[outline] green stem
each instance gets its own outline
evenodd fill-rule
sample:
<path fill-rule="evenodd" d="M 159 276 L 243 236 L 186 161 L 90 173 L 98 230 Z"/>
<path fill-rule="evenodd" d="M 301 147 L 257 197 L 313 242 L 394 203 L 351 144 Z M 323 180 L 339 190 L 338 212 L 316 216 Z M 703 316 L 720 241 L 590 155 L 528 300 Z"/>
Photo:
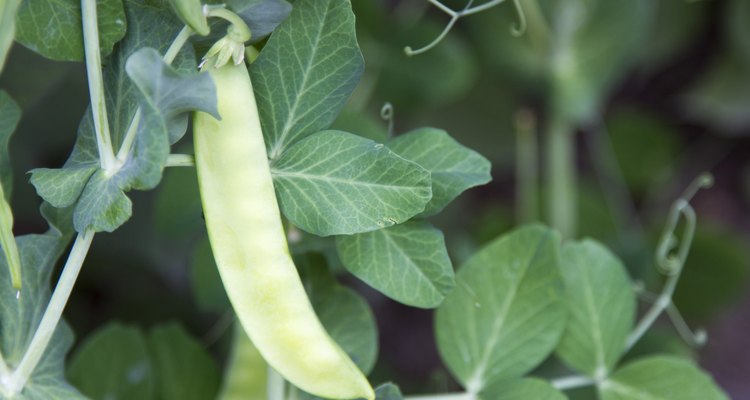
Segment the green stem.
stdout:
<path fill-rule="evenodd" d="M 268 381 L 267 385 L 268 393 L 268 400 L 285 400 L 285 381 L 283 377 L 271 367 L 268 365 Z"/>
<path fill-rule="evenodd" d="M 559 390 L 567 390 L 575 388 L 594 385 L 596 382 L 595 380 L 589 377 L 578 375 L 574 375 L 555 379 L 549 382 L 553 387 Z"/>
<path fill-rule="evenodd" d="M 121 168 L 127 160 L 132 150 L 135 139 L 137 135 L 138 126 L 142 116 L 142 110 L 139 106 L 134 114 L 125 136 L 120 146 L 117 156 L 117 169 Z M 163 60 L 168 64 L 172 63 L 193 32 L 188 26 L 185 26 L 179 33 L 170 45 L 163 57 Z"/>
<path fill-rule="evenodd" d="M 577 209 L 576 189 L 577 183 L 575 163 L 575 141 L 574 131 L 570 123 L 559 117 L 553 116 L 549 122 L 546 135 L 547 181 L 549 186 L 547 196 L 547 206 L 550 225 L 560 231 L 564 238 L 574 237 L 576 233 Z"/>
<path fill-rule="evenodd" d="M 408 396 L 404 397 L 404 400 L 477 400 L 477 395 L 465 392 L 460 393 L 444 393 L 438 394 L 420 395 Z"/>
<path fill-rule="evenodd" d="M 538 146 L 535 117 L 530 110 L 520 110 L 516 115 L 515 121 L 516 125 L 516 218 L 520 224 L 532 222 L 538 220 L 538 181 L 539 177 L 538 158 Z"/>
<path fill-rule="evenodd" d="M 102 169 L 109 174 L 113 174 L 116 167 L 116 162 L 113 149 L 108 121 L 102 71 L 101 56 L 99 44 L 98 21 L 97 17 L 96 0 L 81 0 L 83 27 L 84 46 L 87 74 L 88 78 L 92 112 L 99 156 Z"/>
<path fill-rule="evenodd" d="M 20 393 L 25 385 L 45 352 L 56 329 L 83 263 L 95 233 L 89 230 L 77 236 L 48 305 L 29 345 L 20 362 L 5 385 L 5 389 L 14 394 Z"/>

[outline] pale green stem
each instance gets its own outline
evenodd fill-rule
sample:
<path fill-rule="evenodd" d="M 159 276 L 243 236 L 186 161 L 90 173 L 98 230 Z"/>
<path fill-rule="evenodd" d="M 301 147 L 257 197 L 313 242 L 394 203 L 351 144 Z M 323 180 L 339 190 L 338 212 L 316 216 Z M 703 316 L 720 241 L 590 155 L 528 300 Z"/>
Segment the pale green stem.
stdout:
<path fill-rule="evenodd" d="M 142 110 L 139 106 L 134 114 L 125 136 L 119 149 L 117 156 L 117 163 L 120 168 L 127 160 L 129 156 L 136 138 L 139 124 L 142 116 Z M 193 32 L 187 25 L 178 34 L 169 47 L 163 57 L 163 60 L 168 64 L 172 63 Z"/>
<path fill-rule="evenodd" d="M 578 375 L 571 375 L 573 376 L 564 377 L 551 380 L 550 383 L 553 387 L 559 390 L 567 390 L 580 387 L 590 386 L 595 384 L 597 382 L 595 380 L 589 377 Z"/>
<path fill-rule="evenodd" d="M 12 285 L 17 291 L 17 298 L 20 293 L 22 282 L 22 270 L 21 259 L 12 229 L 14 223 L 12 211 L 9 203 L 6 200 L 2 186 L 0 183 L 0 244 L 5 255 L 6 262 L 10 272 Z"/>
<path fill-rule="evenodd" d="M 267 386 L 268 400 L 285 400 L 285 381 L 283 377 L 271 367 L 269 365 L 268 370 L 268 381 Z"/>
<path fill-rule="evenodd" d="M 106 103 L 102 73 L 101 54 L 100 52 L 96 0 L 81 0 L 85 59 L 88 79 L 92 113 L 101 168 L 108 174 L 113 174 L 116 164 L 111 139 L 106 107 Z"/>
<path fill-rule="evenodd" d="M 538 182 L 539 178 L 538 157 L 538 144 L 535 117 L 530 110 L 520 110 L 515 116 L 516 146 L 516 215 L 519 224 L 532 222 L 538 220 Z"/>
<path fill-rule="evenodd" d="M 546 179 L 548 184 L 547 206 L 550 225 L 560 231 L 564 238 L 572 238 L 576 235 L 577 207 L 576 189 L 577 183 L 575 161 L 575 139 L 573 127 L 560 118 L 554 117 L 548 122 L 546 143 L 547 173 Z"/>
<path fill-rule="evenodd" d="M 475 400 L 478 398 L 475 394 L 464 392 L 459 393 L 447 393 L 435 394 L 423 395 L 405 396 L 403 400 Z"/>
<path fill-rule="evenodd" d="M 5 389 L 11 393 L 20 393 L 30 377 L 47 348 L 54 332 L 57 327 L 82 265 L 94 236 L 94 231 L 89 230 L 77 236 L 48 305 L 29 345 L 25 352 L 23 357 L 5 385 Z"/>
<path fill-rule="evenodd" d="M 166 167 L 193 167 L 195 164 L 194 156 L 186 154 L 170 154 L 167 159 Z"/>

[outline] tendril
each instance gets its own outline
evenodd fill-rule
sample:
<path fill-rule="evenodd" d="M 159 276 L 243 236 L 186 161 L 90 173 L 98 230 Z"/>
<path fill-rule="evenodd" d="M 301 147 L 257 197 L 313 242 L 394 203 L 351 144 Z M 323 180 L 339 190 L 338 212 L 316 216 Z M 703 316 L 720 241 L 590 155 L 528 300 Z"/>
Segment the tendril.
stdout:
<path fill-rule="evenodd" d="M 387 135 L 389 138 L 393 136 L 394 132 L 394 107 L 390 102 L 386 102 L 382 107 L 380 113 L 381 118 L 388 122 L 388 128 Z"/>
<path fill-rule="evenodd" d="M 428 0 L 428 2 L 446 14 L 451 18 L 441 33 L 431 42 L 425 46 L 415 50 L 410 46 L 404 47 L 405 55 L 410 56 L 421 54 L 431 49 L 441 42 L 460 18 L 484 11 L 504 2 L 506 0 L 492 0 L 476 6 L 472 6 L 475 0 L 469 0 L 461 11 L 457 11 L 447 6 L 438 0 Z M 518 25 L 511 26 L 511 33 L 515 36 L 521 35 L 526 29 L 526 18 L 520 4 L 520 0 L 513 0 L 519 15 Z"/>
<path fill-rule="evenodd" d="M 513 0 L 514 7 L 518 15 L 518 20 L 517 24 L 513 24 L 510 29 L 511 35 L 516 36 L 514 37 L 519 37 L 525 33 L 527 27 L 527 23 L 525 14 L 521 4 L 519 0 Z"/>

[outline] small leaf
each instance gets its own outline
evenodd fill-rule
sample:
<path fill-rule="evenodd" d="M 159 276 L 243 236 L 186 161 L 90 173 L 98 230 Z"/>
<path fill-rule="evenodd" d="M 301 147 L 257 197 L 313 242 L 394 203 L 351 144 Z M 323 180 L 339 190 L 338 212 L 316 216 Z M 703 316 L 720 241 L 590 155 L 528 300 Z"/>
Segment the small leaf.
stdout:
<path fill-rule="evenodd" d="M 616 372 L 599 386 L 599 392 L 602 400 L 672 400 L 676 399 L 685 400 L 728 400 L 727 395 L 722 392 L 710 376 L 701 370 L 691 362 L 680 358 L 669 356 L 653 356 L 635 361 L 628 364 Z"/>
<path fill-rule="evenodd" d="M 43 56 L 54 60 L 65 61 L 82 61 L 84 57 L 81 11 L 81 2 L 77 0 L 23 0 L 19 8 L 16 20 L 16 40 L 25 46 Z M 126 30 L 126 21 L 123 6 L 123 0 L 97 0 L 97 14 L 100 45 L 100 50 L 103 57 L 112 52 L 113 46 L 124 37 Z"/>
<path fill-rule="evenodd" d="M 581 242 L 568 242 L 562 248 L 561 269 L 566 287 L 565 302 L 568 309 L 569 317 L 565 332 L 557 349 L 557 355 L 570 366 L 595 378 L 602 378 L 608 376 L 625 349 L 626 340 L 633 326 L 635 315 L 636 301 L 631 282 L 623 265 L 607 248 L 592 240 L 585 240 Z"/>
<path fill-rule="evenodd" d="M 433 215 L 437 213 L 464 191 L 472 187 L 487 183 L 491 180 L 490 171 L 490 162 L 478 153 L 461 145 L 451 137 L 445 131 L 433 128 L 421 128 L 398 137 L 388 143 L 388 147 L 397 154 L 420 165 L 431 173 L 433 197 L 419 216 L 423 217 Z"/>
<path fill-rule="evenodd" d="M 288 2 L 284 0 L 228 0 L 227 2 L 230 6 L 248 25 L 252 34 L 251 42 L 256 42 L 266 37 L 282 22 L 288 17 L 292 10 L 292 5 Z"/>
<path fill-rule="evenodd" d="M 288 18 L 278 26 L 249 70 L 253 83 L 269 158 L 277 160 L 288 146 L 310 134 L 328 128 L 335 119 L 359 80 L 364 66 L 362 56 L 358 47 L 354 27 L 354 18 L 349 0 L 317 0 L 297 3 Z"/>
<path fill-rule="evenodd" d="M 547 357 L 554 348 L 563 332 L 566 314 L 562 300 L 563 284 L 559 269 L 558 248 L 560 239 L 557 233 L 537 224 L 520 228 L 495 240 L 475 254 L 456 274 L 456 287 L 437 310 L 435 323 L 438 348 L 442 358 L 455 377 L 470 390 L 478 391 L 500 380 L 519 377 L 536 366 Z"/>
<path fill-rule="evenodd" d="M 130 399 L 147 400 L 155 398 L 152 368 L 149 358 L 145 336 L 136 328 L 123 326 L 118 323 L 110 323 L 86 338 L 71 359 L 68 374 L 72 383 L 84 394 L 94 399 Z"/>
<path fill-rule="evenodd" d="M 425 308 L 437 307 L 454 286 L 454 273 L 441 231 L 425 223 L 408 222 L 402 224 L 371 232 L 349 236 L 338 236 L 336 241 L 338 252 L 344 265 L 350 272 L 370 285 L 393 299 L 408 305 Z"/>
<path fill-rule="evenodd" d="M 103 170 L 97 170 L 88 181 L 75 208 L 74 217 L 74 227 L 79 233 L 91 229 L 97 232 L 112 232 L 128 220 L 132 213 L 132 202 L 124 193 L 127 187 L 122 175 L 107 177 Z"/>
<path fill-rule="evenodd" d="M 93 165 L 62 169 L 56 169 L 40 168 L 30 171 L 31 175 L 30 183 L 37 189 L 37 194 L 54 207 L 67 207 L 73 204 L 80 196 L 83 190 L 93 173 L 97 171 L 98 166 Z"/>
<path fill-rule="evenodd" d="M 544 380 L 532 378 L 526 378 L 517 380 L 509 380 L 497 382 L 483 390 L 479 396 L 479 400 L 567 400 L 567 397 Z"/>
<path fill-rule="evenodd" d="M 388 226 L 404 222 L 424 209 L 431 196 L 429 172 L 413 162 L 403 159 L 382 145 L 348 133 L 336 131 L 323 131 L 304 139 L 288 149 L 271 167 L 281 208 L 285 215 L 295 225 L 306 231 L 321 236 L 337 234 L 351 234 L 376 230 Z"/>
<path fill-rule="evenodd" d="M 211 399 L 216 397 L 219 387 L 220 376 L 218 367 L 204 347 L 193 338 L 177 323 L 170 323 L 154 328 L 147 338 L 158 383 L 157 393 L 159 398 L 164 399 L 197 400 Z"/>
<path fill-rule="evenodd" d="M 15 19 L 18 7 L 19 7 L 21 0 L 5 0 L 0 5 L 0 72 L 2 72 L 6 59 L 15 37 Z M 0 94 L 0 98 L 4 95 Z"/>

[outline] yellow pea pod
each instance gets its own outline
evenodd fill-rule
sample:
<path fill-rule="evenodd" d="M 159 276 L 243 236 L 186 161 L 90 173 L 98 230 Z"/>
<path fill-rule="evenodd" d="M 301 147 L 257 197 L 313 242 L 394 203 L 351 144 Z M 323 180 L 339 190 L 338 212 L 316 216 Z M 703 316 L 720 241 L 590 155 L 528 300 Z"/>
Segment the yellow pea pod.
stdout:
<path fill-rule="evenodd" d="M 202 6 L 200 0 L 168 0 L 178 17 L 194 31 L 200 35 L 205 36 L 211 32 L 206 17 L 203 13 Z"/>
<path fill-rule="evenodd" d="M 230 64 L 209 71 L 216 86 L 220 120 L 201 112 L 196 113 L 194 120 L 195 157 L 201 196 L 209 238 L 217 265 L 229 298 L 244 329 L 263 357 L 281 376 L 298 387 L 317 396 L 337 399 L 374 398 L 374 392 L 367 379 L 347 355 L 327 333 L 313 310 L 289 252 L 277 202 L 256 104 L 250 79 L 244 63 Z"/>

